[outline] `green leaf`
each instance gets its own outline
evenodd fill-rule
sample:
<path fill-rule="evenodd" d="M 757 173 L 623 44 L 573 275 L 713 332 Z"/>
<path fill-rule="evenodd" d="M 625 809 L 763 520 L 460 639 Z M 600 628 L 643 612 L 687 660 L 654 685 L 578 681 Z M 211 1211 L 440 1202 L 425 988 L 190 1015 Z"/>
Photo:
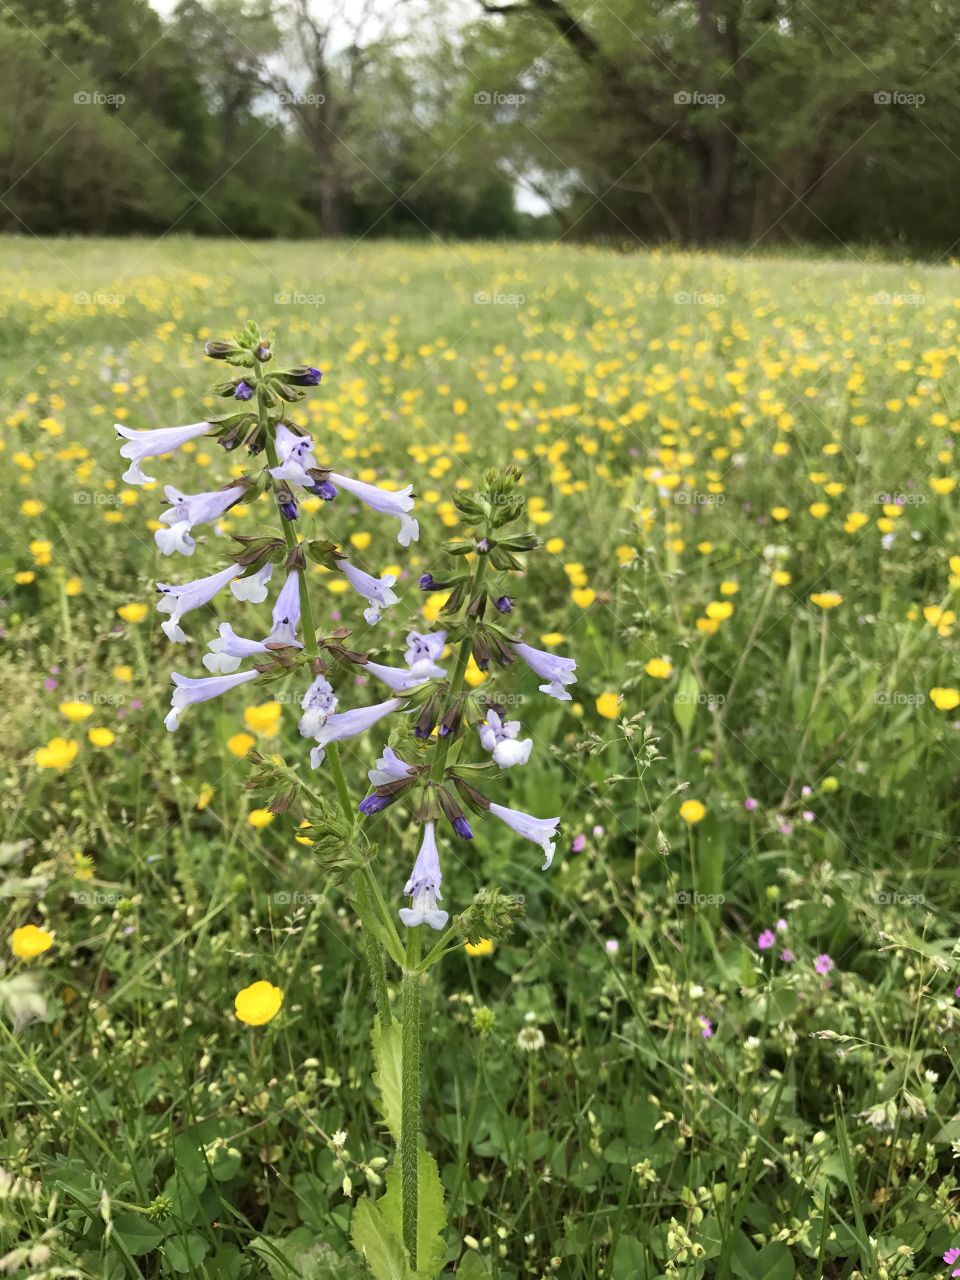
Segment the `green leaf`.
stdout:
<path fill-rule="evenodd" d="M 760 1249 L 756 1249 L 748 1238 L 742 1233 L 735 1244 L 731 1260 L 731 1270 L 734 1275 L 746 1280 L 794 1280 L 796 1269 L 792 1256 L 786 1245 L 778 1242 L 769 1244 Z"/>
<path fill-rule="evenodd" d="M 188 1273 L 197 1270 L 209 1249 L 208 1243 L 197 1232 L 191 1232 L 182 1237 L 174 1237 L 167 1241 L 163 1250 L 166 1261 L 174 1271 Z"/>
<path fill-rule="evenodd" d="M 375 1280 L 412 1280 L 404 1247 L 400 1238 L 388 1226 L 378 1205 L 364 1196 L 355 1206 L 351 1222 L 351 1239 L 356 1249 L 365 1260 Z"/>
<path fill-rule="evenodd" d="M 469 1249 L 463 1256 L 455 1272 L 456 1276 L 463 1280 L 487 1280 L 489 1273 L 482 1259 L 478 1253 Z"/>
<path fill-rule="evenodd" d="M 401 1037 L 399 1024 L 394 1021 L 386 1028 L 382 1028 L 376 1019 L 372 1038 L 375 1063 L 373 1081 L 380 1093 L 379 1106 L 385 1122 L 394 1140 L 399 1143 L 401 1123 Z"/>
<path fill-rule="evenodd" d="M 165 1239 L 163 1230 L 138 1214 L 130 1213 L 122 1213 L 113 1218 L 113 1231 L 119 1236 L 131 1256 L 138 1256 L 154 1250 Z"/>
<path fill-rule="evenodd" d="M 422 1148 L 418 1154 L 418 1212 L 417 1273 L 435 1277 L 440 1271 L 446 1258 L 447 1247 L 444 1234 L 447 1224 L 443 1189 L 436 1161 Z M 393 1163 L 386 1177 L 387 1190 L 378 1203 L 388 1227 L 402 1239 L 402 1212 L 401 1175 L 398 1163 Z"/>
<path fill-rule="evenodd" d="M 700 691 L 696 677 L 690 669 L 686 669 L 681 676 L 674 694 L 673 707 L 674 718 L 681 731 L 684 741 L 687 741 L 696 713 L 698 696 Z"/>

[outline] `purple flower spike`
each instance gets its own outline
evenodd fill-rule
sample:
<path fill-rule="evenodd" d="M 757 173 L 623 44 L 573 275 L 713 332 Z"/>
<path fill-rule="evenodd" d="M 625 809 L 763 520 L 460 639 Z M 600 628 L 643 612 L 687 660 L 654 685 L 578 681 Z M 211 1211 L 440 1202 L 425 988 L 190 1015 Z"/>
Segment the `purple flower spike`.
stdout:
<path fill-rule="evenodd" d="M 252 398 L 254 393 L 253 389 L 245 380 L 241 380 L 237 385 L 234 392 L 234 398 L 241 401 L 248 401 Z"/>
<path fill-rule="evenodd" d="M 429 573 L 423 573 L 418 580 L 418 586 L 420 590 L 427 591 L 432 591 L 434 588 L 434 577 Z"/>
<path fill-rule="evenodd" d="M 505 595 L 497 599 L 495 603 L 498 611 L 502 614 L 506 614 L 511 612 L 513 608 L 513 602 L 509 596 Z"/>

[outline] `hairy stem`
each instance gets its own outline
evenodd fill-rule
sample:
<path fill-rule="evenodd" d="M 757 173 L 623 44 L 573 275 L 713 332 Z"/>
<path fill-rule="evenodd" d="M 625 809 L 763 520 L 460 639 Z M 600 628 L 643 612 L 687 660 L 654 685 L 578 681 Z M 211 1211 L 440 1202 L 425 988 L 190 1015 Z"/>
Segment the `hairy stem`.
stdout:
<path fill-rule="evenodd" d="M 402 983 L 401 1044 L 401 1129 L 399 1147 L 403 1240 L 408 1252 L 411 1269 L 415 1271 L 417 1266 L 418 1170 L 421 1123 L 421 1074 L 420 1055 L 422 978 L 416 970 L 419 963 L 421 946 L 419 928 L 409 930 L 407 949 L 407 961 Z"/>

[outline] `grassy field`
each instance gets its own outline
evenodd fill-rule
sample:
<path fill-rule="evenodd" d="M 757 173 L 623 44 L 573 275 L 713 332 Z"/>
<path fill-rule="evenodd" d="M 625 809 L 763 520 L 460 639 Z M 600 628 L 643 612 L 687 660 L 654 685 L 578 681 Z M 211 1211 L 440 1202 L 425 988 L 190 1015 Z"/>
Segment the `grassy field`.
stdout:
<path fill-rule="evenodd" d="M 0 1270 L 15 1276 L 360 1277 L 348 1227 L 357 1196 L 379 1187 L 390 1151 L 370 1083 L 372 1002 L 355 919 L 298 834 L 298 813 L 271 816 L 243 786 L 251 747 L 306 764 L 293 698 L 246 689 L 194 710 L 175 736 L 163 731 L 171 668 L 197 673 L 214 614 L 195 625 L 187 658 L 165 641 L 153 604 L 155 582 L 214 571 L 218 538 L 209 532 L 186 573 L 153 546 L 163 483 L 213 490 L 240 464 L 203 440 L 158 465 L 155 490 L 125 488 L 113 422 L 144 429 L 193 422 L 217 411 L 202 345 L 253 316 L 292 360 L 321 366 L 324 386 L 293 413 L 342 472 L 416 487 L 422 540 L 404 551 L 379 517 L 323 508 L 300 521 L 351 547 L 370 572 L 397 571 L 401 601 L 372 632 L 337 576 L 317 573 L 315 598 L 365 646 L 387 653 L 443 601 L 416 588 L 457 523 L 450 497 L 491 465 L 517 461 L 543 548 L 530 555 L 516 606 L 527 640 L 577 658 L 574 701 L 544 706 L 526 678 L 518 714 L 536 742 L 530 764 L 497 780 L 501 802 L 564 820 L 553 869 L 496 823 L 444 867 L 444 904 L 455 913 L 486 883 L 526 896 L 526 915 L 511 938 L 484 955 L 453 954 L 427 984 L 425 1129 L 449 1196 L 449 1272 L 572 1279 L 943 1276 L 942 1254 L 960 1242 L 958 1051 L 960 788 L 960 537 L 957 523 L 958 289 L 953 267 L 597 251 L 562 247 L 0 240 L 4 536 L 1 542 L 0 695 L 3 704 L 0 1007 Z M 415 837 L 398 805 L 378 818 L 378 880 L 398 908 Z M 283 989 L 282 1012 L 261 1029 L 235 1019 L 234 995 L 261 978 Z M 345 744 L 344 767 L 358 798 L 382 740 L 375 733 Z M 54 936 L 42 954 L 15 955 L 13 932 L 33 924 Z M 218 532 L 262 526 L 270 512 L 254 504 L 229 512 Z"/>

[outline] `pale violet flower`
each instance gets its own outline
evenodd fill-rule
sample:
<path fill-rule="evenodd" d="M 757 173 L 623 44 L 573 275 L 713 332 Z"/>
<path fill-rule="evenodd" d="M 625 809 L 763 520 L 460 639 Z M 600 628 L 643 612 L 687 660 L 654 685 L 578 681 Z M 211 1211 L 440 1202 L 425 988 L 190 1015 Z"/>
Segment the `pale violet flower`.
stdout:
<path fill-rule="evenodd" d="M 313 485 L 313 481 L 307 473 L 308 468 L 312 468 L 317 466 L 313 453 L 313 441 L 309 435 L 299 435 L 284 424 L 279 423 L 276 435 L 276 449 L 280 465 L 269 472 L 275 479 L 282 480 L 310 489 Z"/>
<path fill-rule="evenodd" d="M 494 761 L 502 769 L 528 763 L 533 744 L 532 739 L 518 740 L 521 725 L 519 721 L 502 721 L 498 713 L 491 709 L 487 711 L 485 721 L 477 727 L 482 747 L 491 753 Z"/>
<path fill-rule="evenodd" d="M 301 700 L 302 715 L 298 723 L 298 728 L 301 736 L 311 738 L 316 736 L 331 715 L 336 711 L 338 700 L 330 683 L 324 676 L 318 674 Z"/>
<path fill-rule="evenodd" d="M 223 587 L 232 582 L 241 571 L 238 565 L 230 565 L 219 572 L 179 586 L 171 584 L 157 583 L 157 589 L 163 597 L 157 604 L 158 612 L 172 615 L 161 626 L 171 643 L 184 643 L 188 638 L 179 625 L 184 614 L 209 602 Z"/>
<path fill-rule="evenodd" d="M 543 819 L 501 805 L 490 804 L 490 812 L 497 817 L 523 838 L 529 839 L 541 847 L 546 858 L 542 870 L 548 869 L 552 862 L 556 847 L 556 839 L 560 821 L 559 817 Z"/>
<path fill-rule="evenodd" d="M 245 486 L 237 485 L 216 491 L 187 495 L 168 485 L 164 491 L 171 508 L 160 516 L 160 523 L 169 527 L 155 530 L 155 541 L 162 554 L 169 556 L 175 552 L 188 556 L 192 555 L 195 549 L 195 540 L 190 536 L 193 526 L 217 520 L 244 495 Z"/>
<path fill-rule="evenodd" d="M 517 654 L 535 674 L 547 683 L 539 685 L 540 691 L 559 700 L 572 700 L 564 685 L 576 683 L 576 661 L 534 648 L 523 643 L 515 643 L 511 646 Z"/>
<path fill-rule="evenodd" d="M 181 427 L 139 431 L 115 423 L 115 431 L 126 441 L 120 450 L 120 456 L 130 461 L 131 465 L 122 477 L 126 484 L 141 485 L 154 482 L 154 478 L 146 475 L 139 465 L 145 458 L 162 456 L 174 451 L 187 442 L 211 430 L 211 424 L 206 421 Z"/>
<path fill-rule="evenodd" d="M 399 602 L 399 597 L 391 590 L 396 581 L 396 575 L 388 574 L 378 579 L 353 565 L 348 560 L 344 559 L 339 562 L 339 568 L 343 571 L 354 590 L 369 602 L 369 607 L 364 610 L 364 618 L 371 625 L 375 625 L 379 620 L 382 610 Z"/>
<path fill-rule="evenodd" d="M 446 640 L 446 631 L 442 631 L 422 634 L 412 630 L 406 635 L 407 646 L 404 657 L 409 669 L 415 669 L 420 663 L 434 665 L 442 658 Z"/>
<path fill-rule="evenodd" d="M 372 662 L 367 663 L 365 669 L 397 692 L 406 691 L 430 679 L 439 679 L 445 677 L 446 671 L 436 663 L 443 654 L 446 632 L 422 635 L 416 632 L 410 632 L 407 637 L 407 648 L 405 652 L 406 668 L 394 667 Z"/>
<path fill-rule="evenodd" d="M 334 497 L 338 488 L 350 493 L 371 510 L 397 518 L 401 522 L 397 540 L 403 547 L 419 539 L 419 526 L 417 520 L 408 514 L 415 506 L 411 485 L 395 492 L 318 467 L 313 452 L 313 441 L 309 435 L 298 435 L 282 423 L 277 430 L 276 442 L 279 465 L 270 471 L 274 478 L 300 485 L 312 492 L 317 492 L 316 480 L 308 473 L 312 468 L 326 472 L 325 485 L 329 491 L 321 496 Z"/>
<path fill-rule="evenodd" d="M 390 666 L 368 661 L 363 670 L 373 675 L 396 692 L 405 692 L 423 683 L 428 679 L 442 677 L 445 673 L 444 669 L 437 667 L 432 667 L 428 670 L 415 671 L 411 669 Z"/>
<path fill-rule="evenodd" d="M 331 743 L 351 738 L 365 731 L 384 717 L 403 705 L 402 699 L 393 698 L 381 703 L 328 716 L 315 734 L 309 735 L 316 739 L 317 745 L 311 752 L 311 767 L 315 769 L 322 764 L 325 754 L 325 747 Z"/>
<path fill-rule="evenodd" d="M 296 636 L 300 613 L 299 572 L 291 569 L 274 605 L 272 631 L 264 641 L 256 641 L 237 636 L 230 624 L 222 623 L 219 629 L 219 638 L 210 642 L 208 646 L 209 652 L 203 657 L 203 665 L 213 672 L 231 672 L 237 669 L 244 658 L 268 652 L 272 649 L 288 647 L 303 648 Z"/>
<path fill-rule="evenodd" d="M 422 844 L 410 876 L 403 890 L 404 894 L 412 897 L 411 907 L 399 909 L 401 923 L 410 928 L 425 924 L 438 931 L 444 929 L 449 919 L 449 914 L 436 905 L 442 897 L 440 889 L 442 879 L 437 848 L 434 823 L 428 821 L 424 826 Z"/>
<path fill-rule="evenodd" d="M 394 516 L 400 520 L 400 529 L 397 535 L 397 542 L 405 547 L 419 538 L 419 522 L 407 513 L 413 509 L 415 504 L 410 484 L 402 490 L 392 491 L 357 480 L 331 471 L 329 478 L 334 485 L 347 491 L 369 508 L 379 513 Z"/>
<path fill-rule="evenodd" d="M 210 700 L 244 683 L 257 679 L 259 673 L 255 670 L 233 674 L 196 678 L 186 677 L 174 672 L 171 677 L 175 687 L 171 700 L 171 709 L 164 721 L 166 728 L 171 732 L 178 728 L 180 715 L 186 706 Z"/>
<path fill-rule="evenodd" d="M 231 583 L 231 591 L 236 599 L 244 602 L 260 604 L 268 597 L 267 585 L 271 578 L 273 566 L 268 563 L 255 573 L 249 576 L 242 577 Z"/>
<path fill-rule="evenodd" d="M 410 776 L 413 771 L 411 767 L 399 758 L 391 747 L 386 746 L 381 756 L 377 760 L 374 768 L 368 771 L 368 777 L 372 786 L 376 787 L 393 781 L 397 781 Z"/>

